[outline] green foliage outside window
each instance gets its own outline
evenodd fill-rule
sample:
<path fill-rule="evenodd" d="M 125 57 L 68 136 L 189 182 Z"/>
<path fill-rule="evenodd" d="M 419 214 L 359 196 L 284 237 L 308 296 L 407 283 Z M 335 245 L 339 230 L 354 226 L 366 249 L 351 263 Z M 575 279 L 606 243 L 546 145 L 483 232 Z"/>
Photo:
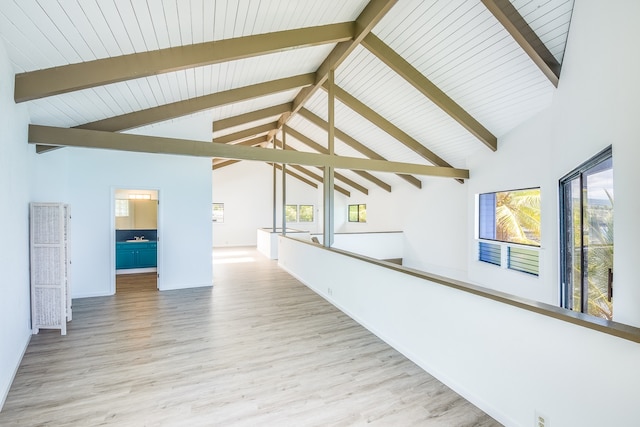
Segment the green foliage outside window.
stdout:
<path fill-rule="evenodd" d="M 293 223 L 298 221 L 297 210 L 297 205 L 286 205 L 285 213 L 287 222 Z"/>
<path fill-rule="evenodd" d="M 348 222 L 366 222 L 366 204 L 358 204 L 354 205 L 348 205 Z"/>
<path fill-rule="evenodd" d="M 540 188 L 534 188 L 532 189 L 500 192 L 496 193 L 496 239 L 500 241 L 517 243 L 540 246 Z"/>
<path fill-rule="evenodd" d="M 312 205 L 299 205 L 299 221 L 302 222 L 313 222 L 314 220 L 314 206 Z"/>

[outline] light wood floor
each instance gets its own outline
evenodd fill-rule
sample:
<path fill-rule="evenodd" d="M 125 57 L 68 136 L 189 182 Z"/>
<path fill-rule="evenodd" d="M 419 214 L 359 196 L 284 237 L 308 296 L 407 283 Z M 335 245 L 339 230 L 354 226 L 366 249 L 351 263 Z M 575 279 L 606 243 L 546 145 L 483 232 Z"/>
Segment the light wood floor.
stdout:
<path fill-rule="evenodd" d="M 32 338 L 0 417 L 1 426 L 90 426 L 107 425 L 130 426 L 282 426 L 376 425 L 381 426 L 497 426 L 498 424 L 283 271 L 252 248 L 214 251 L 214 287 L 162 292 L 156 291 L 154 274 L 119 277 L 116 296 L 74 300 L 74 316 L 65 337 L 54 331 L 42 331 Z"/>

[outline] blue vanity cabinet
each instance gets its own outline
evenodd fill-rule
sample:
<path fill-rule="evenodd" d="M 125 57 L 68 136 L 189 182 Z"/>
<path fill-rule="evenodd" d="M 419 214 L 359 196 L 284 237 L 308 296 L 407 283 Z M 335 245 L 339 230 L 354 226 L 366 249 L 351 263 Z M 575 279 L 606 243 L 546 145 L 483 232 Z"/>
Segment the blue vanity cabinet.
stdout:
<path fill-rule="evenodd" d="M 148 268 L 157 266 L 157 242 L 116 242 L 116 269 Z"/>
<path fill-rule="evenodd" d="M 157 267 L 157 242 L 151 242 L 149 243 L 137 243 L 137 245 L 143 245 L 138 247 L 137 254 L 137 268 Z M 136 245 L 136 242 L 131 244 Z"/>

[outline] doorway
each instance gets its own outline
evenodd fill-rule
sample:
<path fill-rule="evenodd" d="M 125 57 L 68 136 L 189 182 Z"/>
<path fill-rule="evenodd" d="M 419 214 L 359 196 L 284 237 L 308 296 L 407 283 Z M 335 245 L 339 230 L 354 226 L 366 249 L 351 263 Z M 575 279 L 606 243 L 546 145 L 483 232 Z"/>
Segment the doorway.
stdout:
<path fill-rule="evenodd" d="M 138 292 L 158 289 L 158 225 L 159 191 L 151 189 L 114 189 L 113 206 L 114 241 L 113 250 L 115 262 L 113 287 L 114 293 L 121 292 Z"/>
<path fill-rule="evenodd" d="M 613 320 L 613 221 L 614 201 L 612 151 L 610 147 L 582 165 L 560 180 L 561 232 L 561 272 L 562 286 L 561 291 L 562 303 L 565 308 L 606 319 Z"/>

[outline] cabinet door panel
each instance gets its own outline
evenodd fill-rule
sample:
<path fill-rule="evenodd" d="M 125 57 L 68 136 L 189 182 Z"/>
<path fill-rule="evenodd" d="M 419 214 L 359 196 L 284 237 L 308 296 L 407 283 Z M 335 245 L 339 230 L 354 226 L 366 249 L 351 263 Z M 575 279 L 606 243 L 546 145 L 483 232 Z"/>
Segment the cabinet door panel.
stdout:
<path fill-rule="evenodd" d="M 136 268 L 136 251 L 132 249 L 126 248 L 128 249 L 120 249 L 116 251 L 116 269 Z"/>
<path fill-rule="evenodd" d="M 157 267 L 157 252 L 155 248 L 149 248 L 147 249 L 138 249 L 138 263 L 137 267 L 143 268 L 148 267 Z"/>

